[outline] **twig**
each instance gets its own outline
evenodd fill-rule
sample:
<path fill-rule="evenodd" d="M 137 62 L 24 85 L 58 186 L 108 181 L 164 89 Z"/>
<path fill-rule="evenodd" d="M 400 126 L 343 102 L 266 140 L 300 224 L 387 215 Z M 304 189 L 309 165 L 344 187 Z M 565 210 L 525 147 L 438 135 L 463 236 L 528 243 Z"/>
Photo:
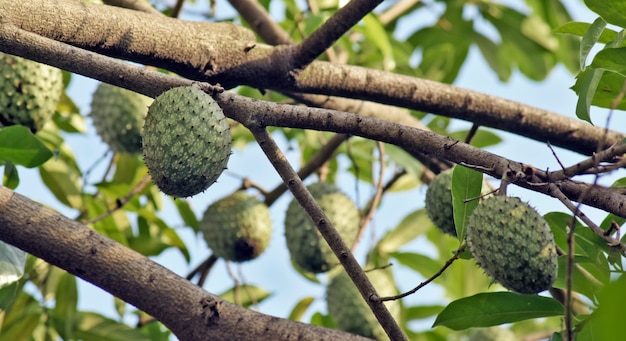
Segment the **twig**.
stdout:
<path fill-rule="evenodd" d="M 330 138 L 324 146 L 311 158 L 308 161 L 298 172 L 298 176 L 302 179 L 306 178 L 333 156 L 336 149 L 345 141 L 350 137 L 346 134 L 336 134 Z M 286 183 L 281 183 L 274 189 L 265 196 L 265 204 L 270 207 L 276 199 L 277 200 L 287 189 Z"/>
<path fill-rule="evenodd" d="M 291 49 L 292 66 L 294 70 L 304 68 L 330 47 L 345 33 L 383 1 L 381 0 L 352 0 L 345 6 L 339 10 L 312 34 L 301 43 Z"/>
<path fill-rule="evenodd" d="M 80 222 L 86 225 L 97 222 L 106 218 L 121 208 L 136 195 L 143 190 L 145 186 L 149 184 L 151 180 L 151 175 L 146 175 L 126 196 L 117 199 L 115 205 L 107 210 L 108 211 L 100 215 L 91 219 L 84 221 Z"/>
<path fill-rule="evenodd" d="M 598 168 L 599 163 L 604 162 L 609 162 L 614 161 L 615 157 L 620 156 L 626 152 L 626 144 L 616 144 L 594 154 L 590 157 L 569 167 L 564 167 L 559 160 L 559 164 L 564 168 L 559 171 L 549 172 L 547 179 L 551 182 L 553 182 L 569 178 L 573 176 L 583 174 L 589 169 Z"/>
<path fill-rule="evenodd" d="M 250 0 L 229 0 L 229 2 L 237 11 L 242 17 L 265 42 L 272 45 L 292 44 L 292 41 L 290 37 L 270 16 L 262 5 L 258 1 Z"/>
<path fill-rule="evenodd" d="M 163 14 L 156 9 L 151 5 L 149 1 L 143 0 L 104 0 L 103 2 L 108 5 L 131 9 L 152 14 L 159 15 L 163 16 Z"/>
<path fill-rule="evenodd" d="M 404 293 L 398 295 L 386 297 L 379 298 L 380 301 L 386 301 L 397 300 L 405 297 L 411 295 L 430 283 L 442 274 L 453 262 L 457 260 L 464 251 L 466 247 L 464 243 L 454 254 L 450 259 L 448 259 L 441 269 L 425 281 L 421 282 L 418 286 Z"/>
<path fill-rule="evenodd" d="M 416 7 L 420 2 L 420 0 L 403 0 L 396 3 L 391 7 L 382 13 L 378 15 L 379 20 L 381 24 L 385 26 L 391 23 L 404 14 L 408 11 Z"/>
<path fill-rule="evenodd" d="M 332 223 L 321 209 L 278 147 L 266 128 L 250 116 L 249 119 L 242 122 L 253 134 L 266 155 L 300 205 L 304 208 L 347 272 L 383 328 L 392 340 L 408 340 L 384 304 L 376 300 L 378 296 L 375 289 L 346 245 Z"/>
<path fill-rule="evenodd" d="M 170 14 L 169 16 L 173 18 L 178 18 L 180 15 L 183 6 L 185 1 L 183 0 L 177 0 L 174 6 L 174 7 L 171 8 Z"/>
<path fill-rule="evenodd" d="M 384 184 L 384 172 L 385 168 L 384 155 L 385 157 L 384 148 L 384 144 L 381 142 L 377 142 L 379 152 L 380 166 L 378 177 L 378 181 L 376 187 L 376 191 L 372 199 L 368 203 L 364 211 L 368 212 L 361 219 L 359 223 L 359 231 L 354 243 L 352 247 L 352 251 L 354 251 L 360 240 L 364 231 L 374 216 L 375 213 L 382 196 L 385 187 Z"/>
<path fill-rule="evenodd" d="M 198 274 L 200 275 L 197 285 L 201 287 L 203 286 L 206 279 L 209 273 L 213 266 L 219 258 L 212 253 L 209 257 L 194 269 L 186 276 L 186 279 L 190 281 L 194 277 Z"/>

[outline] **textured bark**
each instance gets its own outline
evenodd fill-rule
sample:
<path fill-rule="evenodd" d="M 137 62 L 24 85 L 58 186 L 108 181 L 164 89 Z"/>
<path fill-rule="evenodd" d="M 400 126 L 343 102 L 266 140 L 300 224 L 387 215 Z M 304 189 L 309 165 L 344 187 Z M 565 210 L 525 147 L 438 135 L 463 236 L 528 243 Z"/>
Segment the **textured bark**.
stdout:
<path fill-rule="evenodd" d="M 71 273 L 105 290 L 151 315 L 170 329 L 179 339 L 192 341 L 199 340 L 249 340 L 253 341 L 266 340 L 369 340 L 351 334 L 261 314 L 229 303 L 207 292 L 142 255 L 97 233 L 89 228 L 0 185 L 0 240 L 15 246 Z"/>
<path fill-rule="evenodd" d="M 191 79 L 219 83 L 228 88 L 239 85 L 282 91 L 342 96 L 373 101 L 457 118 L 506 131 L 588 155 L 596 151 L 604 135 L 604 130 L 581 121 L 519 103 L 440 83 L 386 72 L 323 62 L 314 62 L 302 72 L 295 72 L 290 66 L 289 49 L 285 47 L 271 47 L 255 43 L 254 36 L 249 30 L 229 24 L 192 23 L 124 9 L 83 3 L 78 0 L 42 0 L 22 1 L 0 0 L 0 21 L 46 37 L 111 56 L 165 68 Z M 620 142 L 626 135 L 609 130 L 603 147 Z M 11 53 L 11 49 L 0 45 L 0 50 Z"/>

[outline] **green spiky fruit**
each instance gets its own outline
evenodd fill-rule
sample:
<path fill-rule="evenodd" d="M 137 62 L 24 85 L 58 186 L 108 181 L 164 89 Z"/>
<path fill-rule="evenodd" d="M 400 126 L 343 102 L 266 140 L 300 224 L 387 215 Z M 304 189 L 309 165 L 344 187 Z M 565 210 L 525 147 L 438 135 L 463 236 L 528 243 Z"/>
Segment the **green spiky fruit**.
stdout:
<path fill-rule="evenodd" d="M 272 224 L 268 207 L 256 198 L 243 192 L 238 191 L 214 203 L 207 208 L 200 223 L 199 228 L 202 232 L 205 240 L 216 256 L 235 262 L 241 262 L 253 259 L 260 255 L 268 246 L 272 232 Z"/>
<path fill-rule="evenodd" d="M 452 168 L 438 174 L 429 185 L 425 196 L 426 211 L 429 217 L 436 227 L 445 233 L 457 237 L 453 214 L 453 202 L 451 189 L 452 183 Z"/>
<path fill-rule="evenodd" d="M 132 91 L 121 88 L 104 83 L 100 83 L 93 95 L 90 114 L 97 132 L 105 143 L 109 145 L 113 151 L 121 153 L 134 154 L 140 154 L 142 150 L 142 131 L 145 117 L 148 110 L 148 106 L 152 103 L 152 99 Z"/>
<path fill-rule="evenodd" d="M 556 278 L 558 270 L 556 248 L 551 230 L 543 217 L 534 209 L 516 197 L 495 196 L 487 199 L 480 203 L 473 212 L 468 222 L 467 231 L 467 245 L 481 268 L 495 280 L 508 289 L 519 293 L 528 294 L 536 293 L 549 289 Z"/>
<path fill-rule="evenodd" d="M 330 281 L 327 288 L 326 297 L 328 312 L 333 318 L 340 330 L 379 340 L 388 340 L 387 336 L 367 304 L 362 297 L 358 290 L 345 271 L 342 268 L 341 271 L 333 276 Z M 387 269 L 377 269 L 366 273 L 380 297 L 391 296 L 397 295 L 398 291 L 395 285 L 391 271 Z M 400 314 L 400 308 L 399 301 L 387 301 L 385 303 L 393 317 L 397 320 Z"/>
<path fill-rule="evenodd" d="M 470 335 L 468 341 L 514 341 L 518 340 L 514 333 L 510 330 L 505 328 L 499 327 L 490 327 L 488 328 L 482 328 L 474 329 Z"/>
<path fill-rule="evenodd" d="M 144 126 L 143 141 L 144 160 L 154 182 L 160 190 L 166 194 L 177 197 L 186 197 L 195 195 L 205 190 L 216 181 L 226 167 L 231 151 L 231 139 L 229 125 L 220 107 L 211 96 L 194 86 L 173 88 L 159 95 L 149 107 Z"/>
<path fill-rule="evenodd" d="M 20 124 L 26 126 L 33 132 L 40 130 L 43 126 L 53 115 L 63 91 L 63 77 L 60 69 L 8 54 L 0 53 L 0 127 Z"/>
<path fill-rule="evenodd" d="M 292 260 L 303 270 L 315 273 L 326 272 L 338 264 L 338 260 L 305 211 L 294 198 L 288 206 L 285 219 L 285 237 Z M 359 225 L 359 212 L 353 202 L 335 186 L 329 183 L 316 183 L 307 187 L 312 195 L 333 224 L 347 245 L 353 244 L 357 236 Z"/>

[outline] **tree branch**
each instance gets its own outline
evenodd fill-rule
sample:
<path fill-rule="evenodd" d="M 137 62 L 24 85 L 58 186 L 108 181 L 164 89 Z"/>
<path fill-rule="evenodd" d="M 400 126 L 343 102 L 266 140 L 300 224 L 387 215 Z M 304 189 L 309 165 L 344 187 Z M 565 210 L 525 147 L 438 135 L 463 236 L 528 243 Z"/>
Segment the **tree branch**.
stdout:
<path fill-rule="evenodd" d="M 368 340 L 355 335 L 261 314 L 229 303 L 209 293 L 138 253 L 64 216 L 4 187 L 0 187 L 0 239 L 67 271 L 105 290 L 158 319 L 180 339 L 188 341 L 223 340 L 248 340 L 252 341 L 267 340 Z"/>
<path fill-rule="evenodd" d="M 482 125 L 507 131 L 588 155 L 595 151 L 604 134 L 604 130 L 581 121 L 515 102 L 441 83 L 358 67 L 315 62 L 300 73 L 294 81 L 288 74 L 290 70 L 285 62 L 288 55 L 283 47 L 273 48 L 255 43 L 254 35 L 246 29 L 230 24 L 193 23 L 127 10 L 82 3 L 76 0 L 64 0 L 62 6 L 53 0 L 21 1 L 0 0 L 2 31 L 8 23 L 35 33 L 111 56 L 168 69 L 191 79 L 219 83 L 228 88 L 243 84 L 264 89 L 338 96 L 367 100 L 461 119 Z M 16 55 L 16 44 L 22 44 L 21 50 L 30 48 L 19 42 L 7 43 L 5 32 L 0 32 L 4 37 L 0 50 Z M 601 149 L 621 141 L 626 135 L 610 130 Z M 123 31 L 123 36 L 114 36 L 111 32 Z"/>
<path fill-rule="evenodd" d="M 527 180 L 524 175 L 522 162 L 513 161 L 449 138 L 431 132 L 377 119 L 354 114 L 324 109 L 301 107 L 255 100 L 227 92 L 223 92 L 215 97 L 227 116 L 240 122 L 248 119 L 245 115 L 256 115 L 255 119 L 260 120 L 266 126 L 288 127 L 328 131 L 349 134 L 397 145 L 413 155 L 426 155 L 472 167 L 484 173 L 500 179 L 510 172 L 523 175 L 512 179 L 512 183 L 528 189 L 556 197 L 545 183 L 550 178 L 546 172 L 538 170 L 534 171 L 539 180 Z M 19 29 L 11 25 L 0 24 L 0 50 L 8 49 L 14 54 L 33 60 L 42 62 L 141 93 L 150 97 L 154 97 L 175 86 L 192 85 L 192 81 L 145 70 L 139 67 L 48 39 Z M 584 198 L 583 203 L 626 218 L 626 198 L 617 191 L 599 187 L 592 187 Z M 589 185 L 565 179 L 556 183 L 560 190 L 571 200 L 576 201 Z M 599 128 L 601 137 L 605 130 Z M 555 124 L 553 131 L 558 131 Z"/>
<path fill-rule="evenodd" d="M 379 297 L 374 287 L 353 255 L 350 248 L 344 242 L 332 223 L 317 203 L 288 162 L 263 124 L 252 116 L 248 116 L 241 123 L 252 132 L 261 148 L 292 193 L 294 197 L 305 210 L 340 262 L 356 286 L 370 308 L 391 340 L 397 341 L 408 340 L 384 304 L 376 298 Z"/>

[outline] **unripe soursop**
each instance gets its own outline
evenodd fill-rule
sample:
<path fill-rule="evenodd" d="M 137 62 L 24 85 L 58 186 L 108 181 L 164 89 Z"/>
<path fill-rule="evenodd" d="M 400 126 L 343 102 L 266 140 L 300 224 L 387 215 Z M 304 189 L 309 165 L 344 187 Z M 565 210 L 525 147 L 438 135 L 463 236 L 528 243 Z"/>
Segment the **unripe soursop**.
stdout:
<path fill-rule="evenodd" d="M 230 129 L 222 110 L 212 97 L 195 86 L 187 86 L 173 88 L 159 95 L 149 107 L 144 126 L 143 141 L 144 160 L 154 182 L 163 193 L 176 197 L 186 197 L 195 195 L 205 190 L 216 181 L 226 167 L 231 151 L 231 142 Z"/>
<path fill-rule="evenodd" d="M 294 263 L 304 270 L 315 273 L 325 272 L 340 263 L 318 230 L 316 226 L 304 210 L 294 198 L 288 206 L 285 218 L 285 236 L 289 252 Z M 348 245 L 352 245 L 357 237 L 360 215 L 354 203 L 334 185 L 329 183 L 316 183 L 307 187 L 316 201 L 336 228 L 342 239 Z"/>
<path fill-rule="evenodd" d="M 466 240 L 470 250 L 479 265 L 488 275 L 508 289 L 523 294 L 533 294 L 549 289 L 556 278 L 558 269 L 556 249 L 552 233 L 545 219 L 534 209 L 516 197 L 495 196 L 486 199 L 475 208 L 468 222 Z"/>
<path fill-rule="evenodd" d="M 64 89 L 62 71 L 57 68 L 8 54 L 0 53 L 0 127 L 20 124 L 26 126 L 33 132 L 40 130 L 43 126 L 53 115 Z"/>
<path fill-rule="evenodd" d="M 115 152 L 131 154 L 140 154 L 142 150 L 142 131 L 146 114 L 149 106 L 153 100 L 148 97 L 132 91 L 104 83 L 100 83 L 97 88 L 92 98 L 90 115 L 97 132 L 101 137 L 111 148 Z"/>
<path fill-rule="evenodd" d="M 445 233 L 453 236 L 457 236 L 453 214 L 453 202 L 451 189 L 452 185 L 452 169 L 449 169 L 438 174 L 431 182 L 428 186 L 425 199 L 427 214 L 435 226 Z"/>
<path fill-rule="evenodd" d="M 346 272 L 342 268 L 339 273 L 333 274 L 327 288 L 326 297 L 328 312 L 333 318 L 340 330 L 379 340 L 388 340 L 388 337 L 356 287 Z M 397 295 L 398 291 L 395 285 L 391 271 L 388 269 L 376 269 L 366 273 L 376 290 L 380 297 Z M 399 301 L 387 301 L 385 304 L 394 318 L 398 320 L 400 313 L 400 305 Z"/>
<path fill-rule="evenodd" d="M 480 328 L 474 329 L 470 335 L 468 341 L 516 341 L 518 340 L 514 333 L 510 330 L 505 328 L 495 326 L 497 327 Z"/>
<path fill-rule="evenodd" d="M 241 191 L 238 191 L 217 201 L 209 206 L 205 212 L 199 226 L 205 240 L 216 256 L 235 262 L 241 262 L 253 259 L 260 255 L 268 246 L 272 232 L 272 224 L 268 207 L 256 198 Z"/>

